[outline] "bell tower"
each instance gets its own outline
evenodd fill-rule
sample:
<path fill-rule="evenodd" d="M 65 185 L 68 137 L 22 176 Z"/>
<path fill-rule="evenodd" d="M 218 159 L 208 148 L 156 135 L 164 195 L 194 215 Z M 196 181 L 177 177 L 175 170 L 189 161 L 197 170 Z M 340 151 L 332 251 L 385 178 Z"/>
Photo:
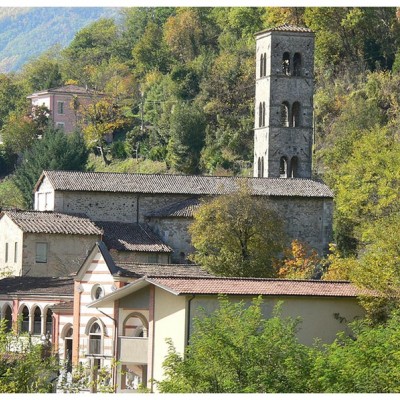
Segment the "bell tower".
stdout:
<path fill-rule="evenodd" d="M 262 31 L 256 34 L 256 83 L 255 106 L 254 147 L 254 177 L 283 178 L 311 178 L 312 162 L 313 116 L 314 40 L 314 33 L 308 28 L 284 25 L 275 28 Z"/>

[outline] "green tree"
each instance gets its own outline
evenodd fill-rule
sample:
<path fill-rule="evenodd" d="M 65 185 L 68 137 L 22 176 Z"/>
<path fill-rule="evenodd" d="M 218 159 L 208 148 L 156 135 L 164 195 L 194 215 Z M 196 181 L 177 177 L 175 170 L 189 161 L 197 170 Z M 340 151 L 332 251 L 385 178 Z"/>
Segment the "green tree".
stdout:
<path fill-rule="evenodd" d="M 167 149 L 167 161 L 170 166 L 181 172 L 191 174 L 195 174 L 200 172 L 200 155 L 204 144 L 206 121 L 203 112 L 191 103 L 181 103 L 176 106 L 173 111 L 170 122 L 170 137 Z"/>
<path fill-rule="evenodd" d="M 35 142 L 32 147 L 24 152 L 22 163 L 17 168 L 13 180 L 15 184 L 22 193 L 26 205 L 29 209 L 33 203 L 33 189 L 43 170 L 47 169 L 52 170 L 84 170 L 87 160 L 88 152 L 83 139 L 79 133 L 75 133 L 68 136 L 62 132 L 49 126 L 42 139 Z"/>
<path fill-rule="evenodd" d="M 274 315 L 268 319 L 263 319 L 261 297 L 249 304 L 233 302 L 225 297 L 221 297 L 218 309 L 209 315 L 205 313 L 194 321 L 193 332 L 183 357 L 176 352 L 171 341 L 168 355 L 164 362 L 165 380 L 157 383 L 161 393 L 267 393 L 307 392 L 309 373 L 312 365 L 311 350 L 297 341 L 296 336 L 298 321 L 288 318 L 283 320 L 279 314 L 279 309 L 275 309 Z"/>
<path fill-rule="evenodd" d="M 194 221 L 189 229 L 195 251 L 193 259 L 214 274 L 226 276 L 259 277 L 275 277 L 274 260 L 283 249 L 284 237 L 283 225 L 281 220 L 274 211 L 270 210 L 262 199 L 252 196 L 249 189 L 245 184 L 241 184 L 238 191 L 234 193 L 220 196 L 208 202 L 204 203 L 194 215 Z"/>
<path fill-rule="evenodd" d="M 6 320 L 2 319 L 0 322 L 0 393 L 51 393 L 53 388 L 52 380 L 56 378 L 59 366 L 57 357 L 46 354 L 46 348 L 41 344 L 33 344 L 29 337 L 6 331 Z"/>
<path fill-rule="evenodd" d="M 310 392 L 339 393 L 400 393 L 400 376 L 398 343 L 400 339 L 400 323 L 399 314 L 394 314 L 387 324 L 382 324 L 372 327 L 364 322 L 352 323 L 353 336 L 340 335 L 333 344 L 324 346 L 319 352 L 315 353 L 315 359 L 310 381 Z"/>

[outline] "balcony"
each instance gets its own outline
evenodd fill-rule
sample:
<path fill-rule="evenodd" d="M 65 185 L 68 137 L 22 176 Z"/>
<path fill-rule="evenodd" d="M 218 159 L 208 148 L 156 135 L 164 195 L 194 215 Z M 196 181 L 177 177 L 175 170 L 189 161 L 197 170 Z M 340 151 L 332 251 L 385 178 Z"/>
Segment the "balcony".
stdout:
<path fill-rule="evenodd" d="M 126 363 L 147 364 L 148 348 L 148 338 L 138 337 L 133 337 L 121 336 L 118 338 L 119 356 L 119 361 Z"/>

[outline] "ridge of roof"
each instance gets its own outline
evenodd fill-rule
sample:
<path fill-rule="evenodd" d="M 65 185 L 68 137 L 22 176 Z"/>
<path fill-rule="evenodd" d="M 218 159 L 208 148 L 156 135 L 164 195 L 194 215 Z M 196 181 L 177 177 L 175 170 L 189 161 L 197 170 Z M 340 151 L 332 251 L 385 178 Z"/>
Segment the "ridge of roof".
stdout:
<path fill-rule="evenodd" d="M 239 189 L 238 183 L 244 180 L 248 182 L 253 195 L 289 197 L 314 197 L 333 198 L 333 193 L 324 183 L 310 179 L 296 178 L 254 178 L 188 175 L 154 174 L 139 174 L 71 171 L 58 171 L 44 170 L 35 187 L 36 191 L 44 177 L 48 179 L 55 190 L 66 191 L 77 191 L 133 193 L 201 195 L 217 195 L 233 193 Z"/>
<path fill-rule="evenodd" d="M 256 33 L 255 36 L 265 33 L 270 32 L 286 32 L 307 33 L 314 33 L 310 28 L 303 26 L 294 25 L 284 23 L 286 24 L 279 25 L 271 28 L 267 28 L 263 30 Z"/>

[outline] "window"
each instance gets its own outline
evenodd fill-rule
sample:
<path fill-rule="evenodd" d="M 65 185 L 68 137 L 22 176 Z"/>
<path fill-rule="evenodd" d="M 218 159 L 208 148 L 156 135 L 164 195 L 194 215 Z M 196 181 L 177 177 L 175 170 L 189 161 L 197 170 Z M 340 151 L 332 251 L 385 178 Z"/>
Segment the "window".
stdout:
<path fill-rule="evenodd" d="M 264 53 L 264 64 L 263 68 L 264 76 L 268 75 L 267 74 L 267 62 L 266 53 Z"/>
<path fill-rule="evenodd" d="M 282 70 L 283 74 L 287 75 L 288 77 L 290 74 L 290 56 L 289 52 L 285 52 L 283 55 L 282 62 Z"/>
<path fill-rule="evenodd" d="M 17 261 L 18 244 L 18 243 L 19 242 L 15 242 L 14 249 L 14 263 L 18 262 Z"/>
<path fill-rule="evenodd" d="M 41 333 L 41 327 L 42 315 L 40 307 L 37 306 L 34 311 L 33 332 L 33 334 L 36 335 L 40 335 Z"/>
<path fill-rule="evenodd" d="M 261 177 L 264 177 L 264 157 L 261 157 Z"/>
<path fill-rule="evenodd" d="M 290 177 L 293 178 L 297 177 L 298 173 L 298 157 L 294 156 L 295 157 L 292 157 L 290 165 Z"/>
<path fill-rule="evenodd" d="M 64 114 L 64 102 L 62 101 L 58 101 L 57 104 L 57 113 L 61 115 Z"/>
<path fill-rule="evenodd" d="M 265 106 L 265 102 L 263 102 L 262 105 L 262 125 L 264 128 L 265 124 L 265 115 L 266 111 Z"/>
<path fill-rule="evenodd" d="M 25 332 L 29 332 L 29 311 L 27 307 L 25 305 L 22 310 L 22 316 L 20 324 L 20 331 L 21 333 Z"/>
<path fill-rule="evenodd" d="M 281 157 L 280 162 L 280 177 L 283 178 L 287 178 L 287 158 L 285 157 Z"/>
<path fill-rule="evenodd" d="M 8 243 L 5 243 L 5 261 L 7 264 L 8 260 Z"/>
<path fill-rule="evenodd" d="M 97 284 L 96 284 L 92 287 L 91 294 L 92 300 L 97 300 L 104 296 L 105 292 L 103 287 L 101 285 Z"/>
<path fill-rule="evenodd" d="M 261 159 L 259 156 L 258 161 L 258 177 L 262 177 L 261 161 Z"/>
<path fill-rule="evenodd" d="M 262 127 L 263 115 L 263 111 L 262 104 L 260 101 L 259 106 L 259 127 Z"/>
<path fill-rule="evenodd" d="M 294 102 L 292 108 L 292 127 L 299 127 L 300 125 L 300 103 L 298 102 Z"/>
<path fill-rule="evenodd" d="M 36 243 L 36 260 L 35 258 L 36 263 L 47 263 L 47 256 L 48 250 L 47 243 Z"/>
<path fill-rule="evenodd" d="M 101 354 L 102 334 L 100 326 L 97 322 L 96 322 L 92 324 L 92 325 L 89 332 L 89 354 Z"/>
<path fill-rule="evenodd" d="M 289 127 L 289 105 L 287 102 L 283 102 L 281 105 L 281 126 L 284 127 Z"/>
<path fill-rule="evenodd" d="M 293 75 L 296 76 L 301 76 L 301 66 L 302 68 L 301 61 L 301 54 L 299 53 L 295 53 L 293 59 Z"/>
<path fill-rule="evenodd" d="M 263 77 L 264 75 L 264 54 L 261 54 L 260 63 L 260 77 Z"/>

